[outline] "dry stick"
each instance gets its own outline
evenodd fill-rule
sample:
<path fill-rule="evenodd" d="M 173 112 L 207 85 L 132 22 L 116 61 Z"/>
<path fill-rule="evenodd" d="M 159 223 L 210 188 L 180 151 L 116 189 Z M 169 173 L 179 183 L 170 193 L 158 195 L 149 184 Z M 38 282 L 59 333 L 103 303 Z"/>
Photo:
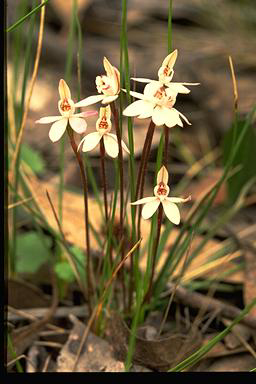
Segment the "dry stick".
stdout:
<path fill-rule="evenodd" d="M 107 194 L 107 187 L 106 183 L 105 164 L 105 148 L 103 138 L 101 138 L 100 143 L 100 151 L 101 165 L 101 169 L 102 181 L 103 189 L 104 201 L 105 213 L 106 227 L 107 229 L 108 219 L 108 213 Z"/>
<path fill-rule="evenodd" d="M 22 205 L 28 202 L 29 201 L 33 200 L 33 197 L 29 197 L 29 198 L 22 200 L 19 201 L 15 203 L 11 204 L 8 205 L 8 210 L 20 205 Z"/>
<path fill-rule="evenodd" d="M 240 315 L 241 311 L 240 309 L 232 305 L 224 303 L 215 298 L 209 298 L 204 295 L 197 292 L 192 292 L 181 286 L 177 286 L 175 296 L 183 305 L 198 309 L 207 307 L 207 310 L 211 312 L 219 310 L 221 316 L 225 317 L 232 320 L 236 317 Z M 256 329 L 256 317 L 251 315 L 247 315 L 240 321 L 251 328 Z M 169 288 L 168 292 L 164 292 L 161 296 L 162 298 L 169 294 L 175 287 L 175 283 L 168 283 Z"/>
<path fill-rule="evenodd" d="M 48 367 L 52 356 L 51 355 L 50 353 L 45 360 L 44 365 L 42 369 L 42 372 L 47 372 Z"/>
<path fill-rule="evenodd" d="M 13 343 L 17 345 L 21 345 L 26 340 L 28 340 L 39 331 L 50 321 L 54 314 L 57 308 L 58 304 L 58 289 L 57 284 L 56 277 L 53 271 L 51 269 L 52 284 L 53 288 L 52 299 L 51 307 L 50 307 L 45 315 L 42 319 L 36 321 L 29 326 L 24 329 L 25 330 L 20 330 L 19 334 L 15 335 L 13 341 Z"/>
<path fill-rule="evenodd" d="M 18 361 L 24 358 L 27 361 L 33 366 L 36 371 L 36 367 L 33 361 L 30 359 L 24 354 L 21 355 L 12 360 L 8 362 L 6 366 L 7 368 L 11 366 Z"/>
<path fill-rule="evenodd" d="M 253 357 L 256 359 L 256 353 L 248 342 L 241 336 L 237 330 L 233 327 L 231 331 L 238 339 Z"/>
<path fill-rule="evenodd" d="M 31 308 L 27 309 L 19 310 L 8 305 L 7 309 L 8 311 L 8 320 L 13 321 L 18 321 L 26 319 L 34 321 L 40 318 L 44 317 L 48 309 L 40 307 L 38 308 Z M 71 311 L 77 317 L 81 316 L 88 317 L 89 313 L 87 305 L 78 305 L 80 306 L 62 307 L 58 307 L 55 312 L 53 316 L 55 319 L 67 317 Z M 61 333 L 65 332 L 65 329 L 55 326 L 57 325 L 47 324 L 47 328 L 55 331 L 56 332 Z"/>
<path fill-rule="evenodd" d="M 119 165 L 120 187 L 120 238 L 124 237 L 123 236 L 123 219 L 124 197 L 124 190 L 123 169 L 123 157 L 121 139 L 121 134 L 119 124 L 119 119 L 118 112 L 117 110 L 114 102 L 112 102 L 111 105 L 111 109 L 114 116 L 114 120 L 115 124 L 117 138 L 119 150 L 118 155 Z M 123 294 L 123 305 L 125 309 L 126 307 L 126 293 L 124 277 L 124 272 L 122 269 L 121 275 L 121 279 Z M 124 257 L 124 248 L 122 245 L 121 252 L 121 261 Z"/>
<path fill-rule="evenodd" d="M 187 264 L 188 257 L 190 252 L 192 241 L 192 237 L 191 239 L 185 255 L 184 261 L 180 275 L 177 280 L 175 284 L 174 288 L 172 292 L 166 309 L 158 332 L 158 337 L 160 336 L 163 330 L 164 325 L 166 321 L 168 314 L 170 310 L 171 304 L 173 300 L 176 290 L 179 284 L 181 279 L 184 274 Z M 193 233 L 192 236 L 193 238 Z"/>
<path fill-rule="evenodd" d="M 88 190 L 87 179 L 85 170 L 82 158 L 80 154 L 77 149 L 77 145 L 74 139 L 73 133 L 72 129 L 68 126 L 67 130 L 72 148 L 73 150 L 79 165 L 82 183 L 83 187 L 84 201 L 84 209 L 85 231 L 85 238 L 87 258 L 86 269 L 87 279 L 88 299 L 88 303 L 90 312 L 92 307 L 91 300 L 91 295 L 93 295 L 92 278 L 90 247 L 89 225 L 88 204 Z"/>
<path fill-rule="evenodd" d="M 14 154 L 11 167 L 11 175 L 14 175 L 14 170 L 20 148 L 24 130 L 26 123 L 28 112 L 33 90 L 37 75 L 40 57 L 41 54 L 42 44 L 44 26 L 45 12 L 45 6 L 41 7 L 40 23 L 37 48 L 37 50 L 36 55 L 33 72 L 27 99 L 19 133 L 17 140 Z M 43 0 L 40 2 L 43 3 Z"/>
<path fill-rule="evenodd" d="M 139 239 L 138 241 L 122 260 L 120 261 L 113 272 L 111 277 L 110 278 L 107 282 L 104 290 L 99 300 L 98 304 L 94 309 L 89 320 L 86 328 L 82 336 L 82 338 L 79 346 L 74 364 L 72 371 L 75 371 L 79 359 L 81 354 L 81 352 L 86 341 L 91 327 L 92 326 L 95 319 L 98 318 L 101 312 L 102 308 L 108 288 L 109 288 L 112 283 L 118 272 L 124 264 L 126 260 L 136 249 L 139 245 L 142 240 L 143 239 Z"/>
<path fill-rule="evenodd" d="M 77 268 L 76 264 L 70 256 L 69 253 L 69 247 L 67 242 L 63 231 L 59 220 L 55 209 L 53 205 L 52 201 L 49 194 L 47 190 L 46 191 L 47 198 L 49 202 L 57 224 L 59 229 L 59 231 L 63 240 L 63 245 L 67 251 L 67 257 L 70 264 L 77 279 L 78 284 L 81 290 L 81 292 L 83 292 L 85 299 L 86 299 L 88 295 L 87 295 L 83 285 L 80 278 L 79 272 Z"/>

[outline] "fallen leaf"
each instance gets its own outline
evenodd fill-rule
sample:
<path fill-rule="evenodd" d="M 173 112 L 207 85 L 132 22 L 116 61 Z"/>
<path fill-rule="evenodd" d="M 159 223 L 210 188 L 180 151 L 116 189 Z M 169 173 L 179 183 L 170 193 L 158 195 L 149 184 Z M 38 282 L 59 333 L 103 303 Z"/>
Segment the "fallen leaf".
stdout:
<path fill-rule="evenodd" d="M 112 346 L 108 342 L 90 332 L 89 333 L 87 340 L 80 355 L 75 372 L 124 372 L 124 366 L 123 362 L 119 361 L 114 358 Z M 61 350 L 57 360 L 57 372 L 72 372 L 75 362 L 81 339 L 86 327 L 83 323 L 78 320 L 75 316 L 69 317 L 73 323 L 73 327 L 70 333 L 68 340 Z"/>
<path fill-rule="evenodd" d="M 147 367 L 161 371 L 166 371 L 177 363 L 177 355 L 181 361 L 187 357 L 201 346 L 201 337 L 199 333 L 195 333 L 192 337 L 190 334 L 182 333 L 172 333 L 174 334 L 155 340 L 148 340 L 138 336 L 136 338 L 135 348 L 133 356 L 133 362 Z M 107 321 L 106 330 L 106 336 L 112 345 L 118 358 L 125 361 L 127 355 L 129 339 L 131 335 L 129 328 L 118 314 L 114 312 L 111 312 Z"/>

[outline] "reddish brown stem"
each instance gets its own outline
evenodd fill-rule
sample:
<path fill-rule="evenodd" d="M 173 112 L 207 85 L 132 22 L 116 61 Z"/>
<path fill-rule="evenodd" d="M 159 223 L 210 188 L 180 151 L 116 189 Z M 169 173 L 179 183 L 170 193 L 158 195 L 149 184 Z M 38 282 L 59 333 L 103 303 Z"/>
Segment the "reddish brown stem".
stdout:
<path fill-rule="evenodd" d="M 124 190 L 123 169 L 123 157 L 121 139 L 121 134 L 119 124 L 119 119 L 118 112 L 117 110 L 114 102 L 112 102 L 111 105 L 111 109 L 113 114 L 118 144 L 119 150 L 118 154 L 119 166 L 120 188 L 120 239 L 123 239 L 123 219 L 124 199 Z M 123 291 L 123 303 L 125 309 L 126 307 L 126 293 L 123 268 L 121 271 L 121 279 Z M 122 244 L 121 251 L 121 260 L 123 260 L 124 256 L 124 248 Z"/>
<path fill-rule="evenodd" d="M 144 143 L 143 149 L 142 151 L 140 164 L 138 172 L 136 188 L 135 196 L 135 200 L 137 200 L 139 196 L 140 187 L 141 183 L 142 170 L 144 167 L 145 160 L 145 156 L 147 152 L 148 144 L 150 139 L 151 133 L 151 131 L 152 119 L 148 128 L 146 137 Z"/>
<path fill-rule="evenodd" d="M 108 218 L 108 213 L 107 194 L 107 187 L 106 183 L 105 164 L 105 148 L 103 138 L 101 138 L 100 143 L 100 148 L 101 166 L 102 181 L 103 189 L 104 200 L 105 214 L 106 226 L 107 228 Z"/>
<path fill-rule="evenodd" d="M 166 126 L 164 126 L 164 139 L 165 137 L 164 144 L 164 150 L 163 163 L 168 170 L 168 162 L 169 146 L 169 129 L 171 129 Z"/>
<path fill-rule="evenodd" d="M 157 231 L 155 240 L 153 245 L 152 256 L 152 267 L 150 279 L 149 286 L 144 298 L 143 303 L 149 302 L 151 297 L 152 291 L 153 282 L 155 271 L 156 259 L 157 251 L 159 243 L 161 228 L 163 213 L 163 207 L 161 203 L 158 209 L 158 217 L 157 221 L 158 221 L 157 227 Z"/>
<path fill-rule="evenodd" d="M 86 174 L 84 166 L 83 161 L 80 154 L 77 150 L 77 145 L 74 139 L 73 132 L 69 125 L 67 130 L 72 148 L 76 157 L 80 169 L 81 179 L 83 187 L 84 199 L 84 209 L 85 231 L 85 241 L 87 257 L 86 270 L 87 278 L 88 300 L 88 305 L 91 313 L 92 306 L 91 303 L 91 295 L 93 295 L 93 291 L 91 271 L 91 266 L 90 243 L 89 229 L 88 206 L 88 190 Z"/>
<path fill-rule="evenodd" d="M 146 148 L 144 156 L 142 169 L 141 172 L 141 181 L 139 191 L 138 198 L 142 198 L 143 196 L 145 180 L 146 170 L 149 157 L 155 126 L 155 125 L 151 119 L 151 121 L 148 130 L 149 134 L 146 138 L 147 142 Z M 140 236 L 140 229 L 141 217 L 142 205 L 139 205 L 138 212 L 137 232 L 137 237 L 139 240 Z"/>

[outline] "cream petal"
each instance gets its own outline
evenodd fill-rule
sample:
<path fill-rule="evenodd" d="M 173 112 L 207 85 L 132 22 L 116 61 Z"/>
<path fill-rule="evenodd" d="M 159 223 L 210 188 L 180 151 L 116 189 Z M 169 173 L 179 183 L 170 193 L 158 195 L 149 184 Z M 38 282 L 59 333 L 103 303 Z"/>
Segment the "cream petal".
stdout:
<path fill-rule="evenodd" d="M 72 115 L 72 117 L 85 117 L 83 118 L 87 117 L 94 116 L 98 115 L 98 111 L 94 110 L 90 110 L 92 111 L 88 111 L 79 113 Z"/>
<path fill-rule="evenodd" d="M 152 197 L 147 197 L 143 198 L 131 203 L 131 205 L 138 205 L 143 204 L 154 201 L 154 200 L 158 200 L 158 198 L 154 196 Z"/>
<path fill-rule="evenodd" d="M 177 111 L 178 113 L 184 120 L 188 125 L 192 125 L 188 120 L 185 115 L 184 116 L 181 112 Z"/>
<path fill-rule="evenodd" d="M 76 132 L 80 134 L 80 133 L 84 133 L 86 131 L 87 125 L 86 121 L 83 118 L 79 117 L 74 117 L 74 116 L 69 118 L 69 122 L 72 129 Z"/>
<path fill-rule="evenodd" d="M 61 118 L 63 119 L 59 120 L 52 124 L 52 125 L 49 132 L 49 137 L 52 142 L 56 142 L 61 138 L 65 131 L 67 126 L 68 120 L 68 118 Z"/>
<path fill-rule="evenodd" d="M 162 83 L 154 80 L 155 81 L 152 81 L 146 85 L 143 92 L 146 97 L 146 98 L 151 99 L 154 95 L 159 89 L 161 86 L 162 88 Z"/>
<path fill-rule="evenodd" d="M 121 140 L 121 144 L 124 151 L 126 151 L 129 155 L 130 153 L 129 148 L 128 148 L 123 140 Z"/>
<path fill-rule="evenodd" d="M 162 166 L 158 172 L 157 177 L 157 183 L 158 185 L 161 181 L 162 182 L 167 185 L 168 183 L 168 172 L 165 166 Z"/>
<path fill-rule="evenodd" d="M 103 138 L 105 149 L 107 153 L 110 157 L 115 158 L 117 157 L 119 152 L 119 148 L 118 145 L 117 140 L 110 135 L 112 134 L 105 134 L 103 137 Z"/>
<path fill-rule="evenodd" d="M 191 86 L 200 85 L 200 83 L 192 83 L 182 82 L 183 85 L 188 85 L 190 86 L 193 85 Z"/>
<path fill-rule="evenodd" d="M 167 111 L 165 111 L 166 115 L 166 118 L 165 125 L 170 128 L 175 126 L 176 125 L 184 126 L 179 116 L 179 114 L 177 110 L 173 108 L 171 109 L 167 109 Z"/>
<path fill-rule="evenodd" d="M 154 104 L 150 102 L 146 101 L 142 101 L 144 102 L 144 107 L 143 105 L 144 111 L 137 117 L 141 119 L 143 118 L 146 118 L 151 117 L 153 112 L 154 106 Z"/>
<path fill-rule="evenodd" d="M 83 152 L 87 152 L 92 150 L 96 147 L 100 140 L 102 136 L 98 132 L 94 132 L 85 136 L 80 143 L 78 148 L 79 150 L 80 145 L 83 144 L 82 149 Z"/>
<path fill-rule="evenodd" d="M 103 100 L 105 97 L 105 95 L 92 95 L 94 96 L 90 96 L 80 101 L 75 104 L 75 107 L 85 107 L 96 103 Z"/>
<path fill-rule="evenodd" d="M 160 203 L 160 201 L 157 197 L 156 199 L 150 202 L 147 202 L 144 206 L 142 210 L 142 217 L 145 219 L 147 219 L 151 217 L 156 211 Z"/>
<path fill-rule="evenodd" d="M 165 57 L 165 58 L 162 63 L 162 67 L 168 66 L 171 70 L 174 66 L 177 58 L 178 52 L 178 51 L 176 48 L 175 50 Z"/>
<path fill-rule="evenodd" d="M 123 140 L 121 140 L 121 144 L 123 149 L 129 154 L 130 154 L 130 152 L 128 148 Z M 117 136 L 115 134 L 107 133 L 107 135 L 113 138 L 117 143 L 118 144 Z"/>
<path fill-rule="evenodd" d="M 180 223 L 180 213 L 178 207 L 173 203 L 165 199 L 165 200 L 162 201 L 162 203 L 165 214 L 169 220 L 173 223 L 177 225 Z"/>
<path fill-rule="evenodd" d="M 153 111 L 152 118 L 152 119 L 156 126 L 160 126 L 164 124 L 165 124 L 166 118 L 166 114 L 164 110 L 165 108 L 158 106 L 156 106 Z"/>
<path fill-rule="evenodd" d="M 167 200 L 173 203 L 183 203 L 191 200 L 191 196 L 189 196 L 186 198 L 170 197 L 166 197 L 166 201 Z"/>
<path fill-rule="evenodd" d="M 133 78 L 132 76 L 131 80 L 138 81 L 136 82 L 148 83 L 152 81 L 152 80 L 145 78 Z"/>
<path fill-rule="evenodd" d="M 47 116 L 49 117 L 45 117 L 38 119 L 40 120 L 35 121 L 35 123 L 45 124 L 52 123 L 56 121 L 60 120 L 64 117 L 62 116 Z"/>
<path fill-rule="evenodd" d="M 142 100 L 146 100 L 146 99 L 145 95 L 134 91 L 130 91 L 130 95 L 134 97 Z M 127 93 L 126 89 L 121 89 L 126 93 Z"/>
<path fill-rule="evenodd" d="M 107 76 L 111 78 L 112 77 L 116 74 L 114 74 L 114 69 L 113 67 L 106 57 L 104 57 L 103 62 L 104 68 L 106 72 Z"/>
<path fill-rule="evenodd" d="M 113 95 L 115 96 L 108 96 L 104 97 L 103 101 L 102 99 L 102 104 L 108 104 L 112 102 L 118 98 L 118 95 Z"/>
<path fill-rule="evenodd" d="M 136 116 L 142 114 L 148 110 L 148 102 L 146 102 L 143 100 L 137 100 L 131 104 L 123 111 L 123 115 L 128 116 Z"/>
<path fill-rule="evenodd" d="M 61 100 L 66 99 L 64 98 L 71 99 L 71 93 L 69 88 L 66 82 L 64 81 L 66 80 L 61 79 L 59 82 L 59 92 Z"/>
<path fill-rule="evenodd" d="M 182 84 L 184 83 L 179 83 L 171 82 L 173 83 L 168 83 L 165 85 L 175 93 L 179 93 L 186 94 L 190 93 L 190 90 L 186 87 Z"/>

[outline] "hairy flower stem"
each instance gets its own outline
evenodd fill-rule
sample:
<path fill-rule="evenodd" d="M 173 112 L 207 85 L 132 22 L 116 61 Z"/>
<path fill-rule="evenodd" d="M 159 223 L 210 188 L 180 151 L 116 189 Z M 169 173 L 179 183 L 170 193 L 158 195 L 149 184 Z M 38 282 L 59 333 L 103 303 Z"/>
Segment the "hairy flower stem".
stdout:
<path fill-rule="evenodd" d="M 149 286 L 147 293 L 145 295 L 144 299 L 144 303 L 149 302 L 151 297 L 152 291 L 153 280 L 155 272 L 156 256 L 160 238 L 161 227 L 163 214 L 163 207 L 164 206 L 160 205 L 158 213 L 157 232 L 155 240 L 153 247 L 152 258 L 152 267 L 150 279 Z M 167 169 L 168 166 L 168 158 L 169 136 L 169 129 L 166 125 L 164 128 L 164 146 L 163 163 Z"/>
<path fill-rule="evenodd" d="M 168 170 L 168 158 L 169 150 L 168 152 L 169 146 L 169 129 L 166 125 L 164 128 L 164 139 L 165 137 L 164 144 L 164 149 L 163 164 Z"/>
<path fill-rule="evenodd" d="M 140 166 L 138 172 L 136 188 L 135 196 L 135 200 L 137 200 L 139 198 L 139 194 L 141 182 L 142 170 L 144 165 L 146 152 L 147 152 L 148 144 L 152 133 L 152 129 L 151 127 L 153 123 L 152 121 L 152 119 L 148 128 L 146 137 L 145 139 L 143 148 L 141 158 Z"/>
<path fill-rule="evenodd" d="M 74 139 L 73 130 L 68 126 L 67 130 L 72 148 L 73 150 L 79 165 L 81 177 L 82 184 L 83 186 L 84 198 L 85 232 L 85 241 L 87 257 L 86 270 L 87 278 L 88 300 L 88 306 L 91 313 L 92 308 L 91 299 L 91 295 L 93 295 L 93 291 L 91 271 L 91 267 L 90 246 L 89 225 L 88 212 L 88 190 L 86 174 L 82 158 L 80 154 L 77 150 L 77 145 Z"/>
<path fill-rule="evenodd" d="M 100 143 L 100 149 L 101 167 L 102 183 L 103 187 L 104 203 L 105 213 L 106 227 L 107 229 L 108 223 L 108 213 L 107 194 L 107 187 L 106 183 L 105 164 L 105 148 L 103 138 L 101 138 Z"/>
<path fill-rule="evenodd" d="M 145 140 L 144 147 L 146 147 L 143 158 L 141 160 L 142 165 L 141 167 L 140 186 L 138 196 L 138 198 L 142 198 L 143 196 L 145 180 L 146 170 L 150 152 L 153 137 L 155 126 L 155 125 L 151 119 L 151 121 L 148 130 L 149 135 L 147 135 Z M 140 230 L 141 216 L 142 206 L 140 205 L 138 209 L 138 213 L 137 232 L 137 237 L 139 240 L 140 236 Z"/>
<path fill-rule="evenodd" d="M 157 231 L 155 239 L 153 246 L 152 259 L 152 268 L 151 273 L 148 290 L 147 291 L 144 297 L 143 303 L 149 303 L 150 301 L 151 296 L 152 292 L 153 280 L 155 272 L 156 259 L 157 251 L 159 243 L 161 228 L 163 213 L 163 207 L 161 203 L 158 210 L 157 227 Z"/>
<path fill-rule="evenodd" d="M 114 117 L 114 121 L 115 125 L 118 144 L 119 150 L 118 154 L 119 166 L 120 188 L 120 229 L 119 227 L 120 235 L 120 240 L 123 239 L 123 220 L 124 198 L 124 190 L 123 169 L 123 157 L 121 139 L 121 134 L 119 124 L 119 120 L 118 111 L 116 107 L 114 102 L 112 102 L 111 105 L 111 109 Z M 124 277 L 124 272 L 122 268 L 121 273 L 121 280 L 123 292 L 123 302 L 124 310 L 126 307 L 126 293 Z M 123 260 L 124 256 L 124 247 L 122 244 L 121 251 L 121 260 Z"/>

